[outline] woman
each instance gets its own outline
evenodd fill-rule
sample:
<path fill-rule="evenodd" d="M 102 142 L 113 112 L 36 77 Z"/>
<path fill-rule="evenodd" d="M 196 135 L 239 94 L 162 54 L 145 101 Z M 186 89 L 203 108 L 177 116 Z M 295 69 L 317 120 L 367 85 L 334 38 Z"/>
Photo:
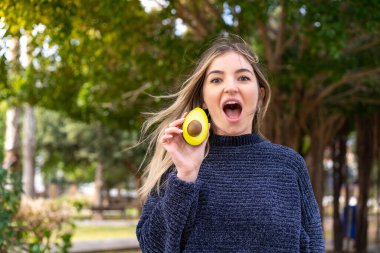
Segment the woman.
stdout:
<path fill-rule="evenodd" d="M 234 41 L 230 39 L 223 39 L 218 41 L 204 53 L 191 76 L 184 84 L 179 92 L 173 96 L 176 100 L 173 104 L 150 119 L 145 126 L 145 130 L 154 125 L 159 125 L 152 135 L 155 140 L 155 151 L 151 160 L 146 169 L 147 179 L 141 190 L 142 195 L 147 198 L 137 229 L 137 235 L 142 252 L 317 252 L 324 252 L 324 243 L 319 211 L 311 186 L 304 160 L 299 154 L 289 148 L 269 142 L 260 135 L 260 126 L 270 101 L 270 87 L 264 76 L 258 67 L 258 59 L 244 41 Z M 196 107 L 201 107 L 208 111 L 211 124 L 211 128 L 208 139 L 198 146 L 190 146 L 183 140 L 181 127 L 185 113 Z"/>

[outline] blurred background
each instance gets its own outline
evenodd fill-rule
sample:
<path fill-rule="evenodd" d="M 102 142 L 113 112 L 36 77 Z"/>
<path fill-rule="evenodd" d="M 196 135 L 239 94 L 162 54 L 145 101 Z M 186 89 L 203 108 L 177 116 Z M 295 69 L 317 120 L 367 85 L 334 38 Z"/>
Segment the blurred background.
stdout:
<path fill-rule="evenodd" d="M 273 142 L 289 146 L 301 154 L 306 160 L 315 195 L 322 214 L 327 252 L 380 252 L 380 8 L 379 0 L 318 1 L 278 0 L 259 1 L 211 0 L 103 0 L 0 0 L 0 142 L 4 148 L 0 155 L 0 252 L 116 252 L 139 252 L 134 230 L 143 205 L 135 192 L 143 183 L 140 168 L 147 146 L 130 149 L 138 140 L 145 112 L 158 111 L 171 101 L 154 97 L 173 93 L 187 77 L 201 53 L 219 36 L 233 33 L 242 36 L 258 55 L 272 87 L 272 100 L 263 129 L 266 137 Z"/>

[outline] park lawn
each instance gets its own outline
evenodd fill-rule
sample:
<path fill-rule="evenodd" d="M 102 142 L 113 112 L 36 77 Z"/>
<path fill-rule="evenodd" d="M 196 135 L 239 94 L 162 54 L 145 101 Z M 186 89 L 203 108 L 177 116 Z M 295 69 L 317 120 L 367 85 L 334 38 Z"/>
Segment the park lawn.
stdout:
<path fill-rule="evenodd" d="M 116 226 L 94 225 L 92 226 L 77 226 L 74 233 L 72 241 L 91 240 L 105 239 L 126 238 L 136 238 L 136 225 L 126 226 Z"/>

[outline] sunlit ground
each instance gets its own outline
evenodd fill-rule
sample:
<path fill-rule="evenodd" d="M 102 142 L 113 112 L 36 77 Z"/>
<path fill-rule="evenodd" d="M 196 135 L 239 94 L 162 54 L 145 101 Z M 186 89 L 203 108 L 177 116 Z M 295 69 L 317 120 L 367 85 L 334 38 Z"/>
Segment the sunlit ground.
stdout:
<path fill-rule="evenodd" d="M 99 226 L 93 225 L 95 226 L 78 226 L 76 229 L 73 237 L 73 241 L 92 240 L 102 239 L 123 238 L 134 238 L 136 237 L 135 232 L 136 226 L 132 225 L 133 226 L 118 227 L 120 226 L 104 226 L 106 225 Z"/>

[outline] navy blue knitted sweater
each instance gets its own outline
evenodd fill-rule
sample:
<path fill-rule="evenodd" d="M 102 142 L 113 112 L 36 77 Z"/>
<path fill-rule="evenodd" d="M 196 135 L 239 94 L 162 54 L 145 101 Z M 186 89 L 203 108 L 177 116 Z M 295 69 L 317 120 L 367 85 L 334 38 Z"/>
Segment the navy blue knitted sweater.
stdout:
<path fill-rule="evenodd" d="M 312 189 L 305 162 L 299 154 L 289 148 L 269 142 L 255 134 L 238 136 L 211 136 L 210 152 L 203 162 L 197 180 L 193 183 L 185 182 L 177 178 L 175 172 L 168 173 L 159 196 L 155 191 L 149 197 L 144 206 L 142 214 L 137 227 L 137 235 L 142 252 L 192 252 L 196 253 L 205 252 L 319 252 L 324 252 L 324 242 L 319 211 Z"/>

